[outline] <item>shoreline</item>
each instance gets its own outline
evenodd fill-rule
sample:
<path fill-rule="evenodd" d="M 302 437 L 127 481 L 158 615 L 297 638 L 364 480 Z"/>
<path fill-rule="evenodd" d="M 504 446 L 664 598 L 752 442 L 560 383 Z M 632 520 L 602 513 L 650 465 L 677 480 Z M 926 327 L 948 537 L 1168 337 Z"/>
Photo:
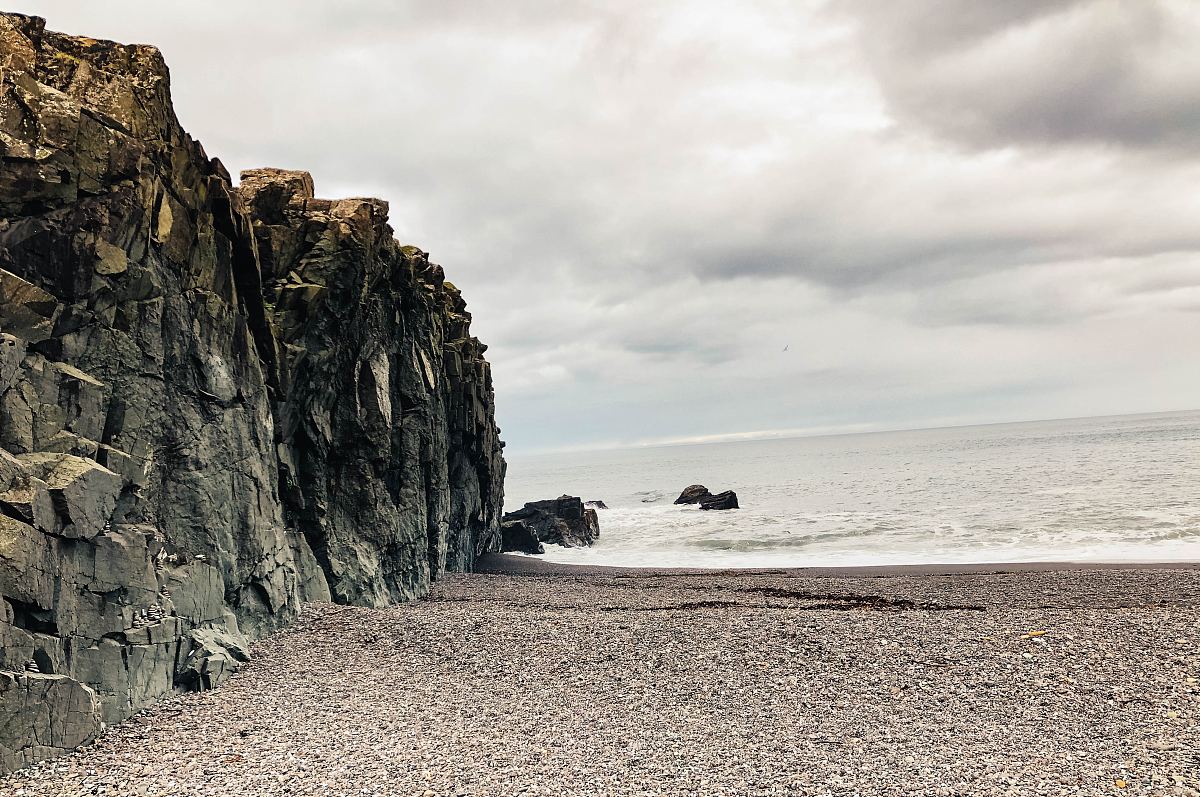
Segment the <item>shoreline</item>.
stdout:
<path fill-rule="evenodd" d="M 858 578 L 916 576 L 993 575 L 1035 572 L 1040 573 L 1069 571 L 1200 570 L 1200 561 L 1130 561 L 1116 562 L 1094 561 L 1056 561 L 902 564 L 765 568 L 670 568 L 556 563 L 532 557 L 503 553 L 487 553 L 477 559 L 474 572 L 483 574 L 529 576 L 627 576 L 631 577 L 686 576 L 780 575 L 792 577 L 836 578 Z"/>

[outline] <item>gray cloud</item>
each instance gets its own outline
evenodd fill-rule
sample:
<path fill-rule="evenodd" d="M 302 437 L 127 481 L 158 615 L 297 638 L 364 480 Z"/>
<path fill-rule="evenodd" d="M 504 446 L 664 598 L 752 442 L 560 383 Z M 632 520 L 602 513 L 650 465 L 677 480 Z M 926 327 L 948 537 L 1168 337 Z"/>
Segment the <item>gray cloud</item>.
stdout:
<path fill-rule="evenodd" d="M 1200 397 L 1200 358 L 1193 343 L 1200 299 L 1200 161 L 1191 150 L 1200 62 L 1190 46 L 1200 13 L 1184 2 L 853 2 L 549 2 L 184 2 L 43 0 L 23 4 L 62 31 L 159 44 L 172 67 L 175 98 L 182 123 L 233 170 L 265 165 L 310 169 L 324 195 L 379 195 L 390 201 L 397 237 L 426 248 L 465 292 L 494 365 L 500 417 L 511 450 L 763 430 L 979 421 L 1187 407 Z"/>
<path fill-rule="evenodd" d="M 853 0 L 845 4 L 858 18 L 866 53 L 893 112 L 936 133 L 975 147 L 1001 147 L 1019 144 L 1055 146 L 1074 143 L 1193 150 L 1200 129 L 1200 59 L 1193 47 L 1200 29 L 1192 4 L 1163 0 L 1131 3 L 1120 0 L 1078 0 L 998 2 L 979 0 L 948 4 L 925 0 L 902 0 L 885 4 Z"/>

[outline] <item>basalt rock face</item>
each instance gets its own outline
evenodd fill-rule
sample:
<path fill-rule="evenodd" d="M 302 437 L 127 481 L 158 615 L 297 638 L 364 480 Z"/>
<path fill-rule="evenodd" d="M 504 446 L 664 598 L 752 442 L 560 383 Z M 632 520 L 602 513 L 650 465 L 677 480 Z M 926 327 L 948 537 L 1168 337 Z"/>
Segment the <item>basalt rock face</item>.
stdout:
<path fill-rule="evenodd" d="M 59 754 L 174 689 L 213 687 L 245 659 L 245 640 L 287 623 L 305 598 L 377 605 L 420 595 L 442 571 L 470 569 L 477 554 L 499 548 L 504 465 L 493 412 L 490 372 L 460 296 L 422 252 L 395 244 L 380 200 L 316 200 L 306 174 L 262 169 L 245 175 L 241 187 L 180 128 L 171 106 L 167 69 L 157 49 L 52 34 L 40 19 L 0 13 L 0 770 Z"/>
<path fill-rule="evenodd" d="M 300 530 L 320 562 L 335 600 L 380 605 L 423 593 L 432 573 L 470 569 L 477 555 L 498 548 L 504 464 L 491 409 L 492 384 L 483 345 L 469 334 L 470 316 L 458 291 L 418 248 L 399 246 L 386 223 L 388 204 L 375 199 L 317 200 L 307 173 L 262 169 L 243 173 L 239 191 L 253 220 L 270 323 L 278 346 L 270 379 L 281 398 L 277 432 L 281 440 L 281 492 L 289 526 Z"/>

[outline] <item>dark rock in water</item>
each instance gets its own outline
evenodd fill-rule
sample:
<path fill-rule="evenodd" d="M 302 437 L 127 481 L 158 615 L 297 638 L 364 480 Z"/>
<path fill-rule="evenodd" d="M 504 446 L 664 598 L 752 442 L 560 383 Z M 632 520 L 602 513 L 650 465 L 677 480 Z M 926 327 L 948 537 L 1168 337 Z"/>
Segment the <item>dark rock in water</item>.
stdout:
<path fill-rule="evenodd" d="M 502 534 L 501 551 L 506 552 L 514 551 L 531 554 L 540 554 L 545 553 L 544 547 L 532 525 L 523 520 L 504 520 L 501 525 Z"/>
<path fill-rule="evenodd" d="M 587 507 L 599 510 L 604 510 L 608 509 L 608 507 L 603 500 L 592 500 L 584 503 L 584 506 Z"/>
<path fill-rule="evenodd" d="M 0 557 L 0 771 L 63 753 L 174 690 L 214 686 L 242 662 L 246 639 L 288 623 L 305 598 L 378 605 L 422 595 L 445 570 L 470 570 L 478 554 L 500 549 L 504 463 L 493 411 L 491 374 L 461 295 L 422 251 L 395 242 L 382 200 L 317 200 L 307 173 L 265 169 L 246 172 L 236 189 L 227 171 L 181 128 L 172 107 L 168 71 L 158 49 L 53 34 L 40 18 L 0 13 Z"/>
<path fill-rule="evenodd" d="M 732 491 L 726 491 L 713 495 L 704 485 L 694 484 L 685 488 L 674 502 L 678 505 L 699 504 L 701 510 L 722 510 L 739 508 L 736 494 Z"/>
<path fill-rule="evenodd" d="M 700 510 L 719 510 L 738 509 L 739 505 L 736 493 L 732 491 L 725 491 L 718 494 L 710 496 L 706 499 L 700 502 Z"/>
<path fill-rule="evenodd" d="M 641 496 L 640 500 L 644 503 L 654 503 L 662 500 L 664 496 L 662 492 L 658 491 L 645 491 L 647 492 L 637 493 L 637 495 Z"/>
<path fill-rule="evenodd" d="M 541 542 L 569 547 L 587 547 L 592 545 L 600 534 L 596 510 L 584 507 L 580 498 L 564 495 L 555 499 L 527 503 L 522 509 L 504 515 L 503 521 L 522 521 L 530 527 Z"/>
<path fill-rule="evenodd" d="M 712 497 L 711 493 L 704 485 L 694 484 L 685 488 L 674 502 L 675 505 L 684 504 L 697 504 Z"/>

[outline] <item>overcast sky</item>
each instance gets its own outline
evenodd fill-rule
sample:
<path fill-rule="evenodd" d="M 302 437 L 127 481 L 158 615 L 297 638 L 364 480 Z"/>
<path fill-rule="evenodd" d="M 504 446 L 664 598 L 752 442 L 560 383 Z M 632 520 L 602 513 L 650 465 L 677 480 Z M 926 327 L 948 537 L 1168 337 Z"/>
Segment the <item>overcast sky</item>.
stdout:
<path fill-rule="evenodd" d="M 499 420 L 511 451 L 724 436 L 925 426 L 1200 407 L 1200 46 L 1200 3 L 1165 0 L 886 0 L 719 2 L 486 2 L 10 0 L 8 8 L 46 16 L 52 30 L 159 45 L 170 65 L 180 121 L 233 171 L 264 165 L 310 170 L 321 196 L 374 195 L 390 200 L 396 236 L 429 251 L 464 292 L 494 367 Z"/>

